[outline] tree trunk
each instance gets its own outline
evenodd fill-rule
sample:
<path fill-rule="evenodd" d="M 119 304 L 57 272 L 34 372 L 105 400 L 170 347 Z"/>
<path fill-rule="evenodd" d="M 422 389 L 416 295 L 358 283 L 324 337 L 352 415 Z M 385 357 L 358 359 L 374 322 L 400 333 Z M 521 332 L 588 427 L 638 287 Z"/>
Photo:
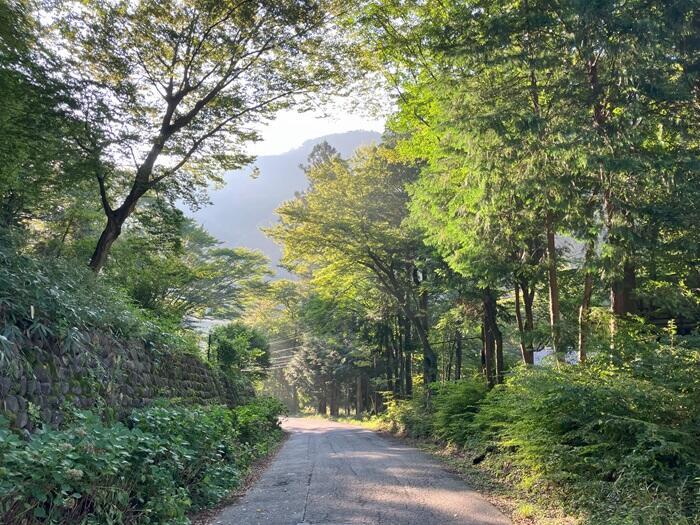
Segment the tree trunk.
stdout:
<path fill-rule="evenodd" d="M 393 360 L 394 374 L 395 381 L 394 382 L 394 389 L 393 391 L 394 395 L 400 395 L 403 393 L 404 385 L 404 376 L 403 353 L 401 347 L 400 337 L 397 342 L 395 341 Z"/>
<path fill-rule="evenodd" d="M 563 362 L 564 358 L 560 342 L 560 314 L 559 293 L 557 269 L 557 258 L 555 242 L 555 235 L 552 214 L 548 213 L 546 220 L 547 254 L 547 265 L 549 288 L 549 306 L 552 347 L 558 362 Z"/>
<path fill-rule="evenodd" d="M 98 274 L 103 267 L 107 260 L 107 257 L 112 246 L 119 236 L 121 232 L 122 223 L 119 223 L 116 219 L 109 217 L 106 225 L 97 243 L 89 264 L 90 268 Z"/>
<path fill-rule="evenodd" d="M 455 338 L 456 338 L 455 345 L 455 375 L 454 373 L 455 380 L 460 380 L 461 378 L 462 361 L 463 357 L 462 340 L 462 335 L 461 330 L 457 330 Z"/>
<path fill-rule="evenodd" d="M 624 256 L 623 269 L 623 273 L 622 278 L 614 279 L 611 285 L 611 313 L 610 326 L 611 350 L 615 349 L 615 339 L 618 329 L 618 319 L 628 314 L 632 314 L 636 312 L 635 288 L 636 288 L 636 274 L 634 265 L 629 260 L 627 256 Z"/>
<path fill-rule="evenodd" d="M 90 268 L 97 273 L 102 269 L 107 260 L 110 249 L 121 233 L 123 225 L 135 210 L 138 200 L 151 188 L 148 182 L 152 165 L 147 166 L 142 165 L 139 169 L 135 180 L 130 191 L 119 208 L 112 209 L 109 204 L 103 180 L 100 180 L 100 190 L 103 208 L 107 218 L 107 223 L 97 243 L 89 264 Z M 154 148 L 151 152 L 153 155 Z"/>
<path fill-rule="evenodd" d="M 339 391 L 338 386 L 336 380 L 332 380 L 330 387 L 330 415 L 333 417 L 339 417 Z"/>
<path fill-rule="evenodd" d="M 534 321 L 533 308 L 535 293 L 534 285 L 530 288 L 526 281 L 521 281 L 521 289 L 523 292 L 523 300 L 525 312 L 525 326 L 524 324 L 525 333 L 530 335 L 527 346 L 532 355 L 533 365 L 534 363 L 534 344 L 532 336 L 534 331 Z"/>
<path fill-rule="evenodd" d="M 327 413 L 327 401 L 325 388 L 320 395 L 318 401 L 318 413 L 321 415 L 325 416 Z"/>
<path fill-rule="evenodd" d="M 393 355 L 393 351 L 390 339 L 389 328 L 386 324 L 382 327 L 384 332 L 383 337 L 383 341 L 385 353 L 385 370 L 387 381 L 387 390 L 393 392 L 395 387 L 394 384 L 394 376 Z"/>
<path fill-rule="evenodd" d="M 497 323 L 495 323 L 494 332 L 495 336 L 496 350 L 496 382 L 499 384 L 503 383 L 504 377 L 504 368 L 503 341 L 502 333 L 498 327 Z"/>
<path fill-rule="evenodd" d="M 428 297 L 427 292 L 423 291 L 420 295 L 419 300 L 420 310 L 419 315 L 414 317 L 414 322 L 418 336 L 422 346 L 423 354 L 423 372 L 424 384 L 429 384 L 437 381 L 438 371 L 438 363 L 437 356 L 429 341 L 428 332 L 429 328 L 428 311 Z"/>
<path fill-rule="evenodd" d="M 586 349 L 587 336 L 589 331 L 590 315 L 590 306 L 592 293 L 593 277 L 593 272 L 591 268 L 592 260 L 595 253 L 595 240 L 588 241 L 585 255 L 584 268 L 585 273 L 583 295 L 579 311 L 579 316 L 578 320 L 579 328 L 578 348 L 579 360 L 581 364 L 585 363 L 587 358 Z"/>
<path fill-rule="evenodd" d="M 424 325 L 422 320 L 417 320 L 416 325 L 416 331 L 422 346 L 423 354 L 423 372 L 424 384 L 429 384 L 435 382 L 437 379 L 437 356 L 430 343 L 428 337 L 427 329 Z"/>
<path fill-rule="evenodd" d="M 634 294 L 636 286 L 636 272 L 634 266 L 626 256 L 623 263 L 623 275 L 621 279 L 614 280 L 611 287 L 611 307 L 612 313 L 618 316 L 622 316 L 628 314 L 634 314 L 636 311 L 636 307 Z"/>
<path fill-rule="evenodd" d="M 405 393 L 407 398 L 411 397 L 413 393 L 412 372 L 412 352 L 407 350 L 405 357 L 405 379 L 406 383 L 405 388 Z"/>
<path fill-rule="evenodd" d="M 394 362 L 396 382 L 395 383 L 395 394 L 402 397 L 405 393 L 405 374 L 404 351 L 404 345 L 405 339 L 403 333 L 403 321 L 401 315 L 397 314 L 395 321 L 395 330 L 392 331 L 392 341 L 395 347 L 395 358 Z"/>
<path fill-rule="evenodd" d="M 381 393 L 375 390 L 374 393 L 374 403 L 375 409 L 374 413 L 377 414 L 383 412 L 384 408 L 384 401 L 383 397 Z"/>
<path fill-rule="evenodd" d="M 362 398 L 363 412 L 370 411 L 370 402 L 371 398 L 370 389 L 370 384 L 368 376 L 364 375 L 361 376 L 362 382 Z"/>
<path fill-rule="evenodd" d="M 59 258 L 62 255 L 66 240 L 72 228 L 75 221 L 75 219 L 72 215 L 67 222 L 66 226 L 61 235 L 56 249 L 55 258 Z"/>
<path fill-rule="evenodd" d="M 404 352 L 401 349 L 399 345 L 397 359 L 398 371 L 398 375 L 396 383 L 397 388 L 397 392 L 400 396 L 404 396 L 406 392 L 406 381 Z"/>
<path fill-rule="evenodd" d="M 452 375 L 452 371 L 454 356 L 454 346 L 448 342 L 449 354 L 445 374 L 447 382 L 451 381 Z"/>
<path fill-rule="evenodd" d="M 404 320 L 404 361 L 405 389 L 405 394 L 408 399 L 412 396 L 412 352 L 413 348 L 412 329 L 412 325 L 407 317 Z"/>
<path fill-rule="evenodd" d="M 636 284 L 635 271 L 627 256 L 623 256 L 623 274 L 622 279 L 613 279 L 610 292 L 612 317 L 610 321 L 611 349 L 614 349 L 614 341 L 617 328 L 617 317 L 634 312 L 635 308 L 633 295 Z M 591 57 L 587 62 L 587 71 L 591 92 L 593 96 L 593 118 L 596 129 L 600 136 L 608 143 L 609 139 L 608 121 L 609 112 L 606 108 L 604 90 L 599 81 L 598 66 L 598 57 Z M 600 180 L 603 190 L 603 207 L 602 211 L 609 236 L 609 243 L 614 252 L 621 249 L 618 243 L 614 218 L 616 211 L 612 193 L 613 189 L 611 174 L 606 174 L 601 165 L 600 172 Z"/>
<path fill-rule="evenodd" d="M 486 368 L 486 333 L 484 320 L 482 314 L 482 322 L 480 331 L 481 341 L 480 363 L 481 367 L 481 372 L 487 377 Z"/>
<path fill-rule="evenodd" d="M 483 290 L 482 305 L 483 303 L 483 352 L 484 370 L 488 387 L 491 388 L 497 383 L 496 343 L 497 335 L 494 330 L 495 322 L 495 300 L 490 289 L 487 288 Z"/>
<path fill-rule="evenodd" d="M 520 286 L 516 281 L 515 288 L 515 314 L 519 333 L 521 356 L 525 365 L 532 365 L 534 362 L 534 354 L 531 347 L 532 341 L 528 342 L 522 315 L 520 293 Z M 525 295 L 528 293 L 525 290 Z"/>

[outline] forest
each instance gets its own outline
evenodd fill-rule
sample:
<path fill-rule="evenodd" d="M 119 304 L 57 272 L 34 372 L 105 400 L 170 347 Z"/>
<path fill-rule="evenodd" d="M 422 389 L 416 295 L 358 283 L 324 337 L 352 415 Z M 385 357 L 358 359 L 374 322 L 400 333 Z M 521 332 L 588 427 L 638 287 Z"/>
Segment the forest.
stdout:
<path fill-rule="evenodd" d="M 695 0 L 280 0 L 276 1 L 146 0 L 0 0 L 0 520 L 4 523 L 189 523 L 193 512 L 214 505 L 239 484 L 252 463 L 274 450 L 281 437 L 277 417 L 286 412 L 314 413 L 407 436 L 462 457 L 485 478 L 500 479 L 522 502 L 512 517 L 519 523 L 690 525 L 700 523 L 700 3 Z M 261 251 L 222 245 L 186 212 L 204 206 L 227 172 L 255 162 L 248 148 L 281 110 L 305 111 L 337 98 L 388 116 L 382 140 L 345 157 L 324 141 L 316 146 L 302 167 L 309 186 L 276 210 L 280 220 L 263 231 L 282 248 L 282 265 L 293 277 L 279 278 Z M 137 378 L 146 372 L 160 379 L 152 392 Z M 201 366 L 201 380 L 182 375 Z"/>

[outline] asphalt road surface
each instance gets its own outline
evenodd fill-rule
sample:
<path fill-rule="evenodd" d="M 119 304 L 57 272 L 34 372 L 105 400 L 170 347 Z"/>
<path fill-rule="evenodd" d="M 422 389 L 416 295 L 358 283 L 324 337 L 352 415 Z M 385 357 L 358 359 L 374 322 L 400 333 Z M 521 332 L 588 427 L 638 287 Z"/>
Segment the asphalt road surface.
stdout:
<path fill-rule="evenodd" d="M 301 524 L 338 525 L 510 525 L 510 521 L 489 503 L 458 479 L 443 469 L 436 460 L 414 448 L 402 445 L 363 428 L 317 419 L 289 418 L 282 426 L 292 433 L 274 460 L 258 481 L 238 503 L 223 510 L 213 521 L 218 525 L 297 525 Z"/>

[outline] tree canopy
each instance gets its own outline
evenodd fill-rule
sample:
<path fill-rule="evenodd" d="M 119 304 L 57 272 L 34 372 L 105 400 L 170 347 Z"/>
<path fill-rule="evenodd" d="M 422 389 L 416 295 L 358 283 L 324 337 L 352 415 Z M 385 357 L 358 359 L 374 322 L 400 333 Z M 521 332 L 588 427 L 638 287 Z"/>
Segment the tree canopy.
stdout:
<path fill-rule="evenodd" d="M 89 263 L 95 271 L 103 268 L 109 251 L 143 195 L 157 191 L 171 199 L 180 198 L 196 205 L 210 181 L 220 182 L 220 172 L 245 165 L 252 159 L 244 150 L 245 144 L 258 138 L 251 125 L 269 118 L 276 111 L 333 85 L 340 63 L 332 32 L 332 21 L 338 7 L 334 1 L 294 2 L 213 2 L 197 0 L 167 4 L 146 0 L 137 2 L 62 2 L 51 12 L 53 23 L 46 40 L 69 56 L 60 75 L 73 85 L 79 94 L 73 116 L 88 129 L 74 140 L 94 165 L 92 172 L 107 222 Z"/>

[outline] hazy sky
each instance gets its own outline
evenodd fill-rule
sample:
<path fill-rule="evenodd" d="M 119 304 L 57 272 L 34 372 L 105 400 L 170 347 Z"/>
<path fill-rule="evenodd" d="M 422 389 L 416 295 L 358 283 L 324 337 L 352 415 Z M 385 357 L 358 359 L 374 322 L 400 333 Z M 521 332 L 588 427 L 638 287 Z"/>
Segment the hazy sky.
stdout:
<path fill-rule="evenodd" d="M 384 128 L 384 120 L 345 112 L 336 113 L 333 117 L 323 117 L 322 112 L 314 112 L 298 113 L 294 111 L 282 111 L 274 121 L 261 128 L 262 141 L 249 146 L 250 152 L 259 156 L 280 154 L 300 146 L 304 141 L 331 134 L 357 130 L 366 130 L 382 132 Z"/>

